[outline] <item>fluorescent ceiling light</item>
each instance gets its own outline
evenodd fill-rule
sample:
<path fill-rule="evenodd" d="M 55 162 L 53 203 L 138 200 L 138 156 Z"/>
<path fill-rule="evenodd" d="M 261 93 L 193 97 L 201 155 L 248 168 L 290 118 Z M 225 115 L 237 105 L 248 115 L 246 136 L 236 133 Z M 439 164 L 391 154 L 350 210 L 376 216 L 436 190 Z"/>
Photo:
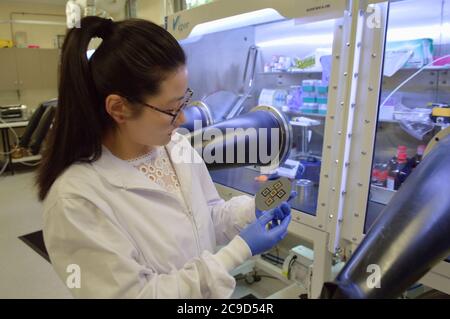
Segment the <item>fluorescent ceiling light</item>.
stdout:
<path fill-rule="evenodd" d="M 426 25 L 406 27 L 391 28 L 393 29 L 388 28 L 387 35 L 387 41 L 394 41 L 409 40 L 423 38 L 429 38 L 439 40 L 441 34 L 446 37 L 450 36 L 450 23 L 446 23 L 442 24 Z"/>
<path fill-rule="evenodd" d="M 316 35 L 310 35 L 294 37 L 290 37 L 280 38 L 272 40 L 256 43 L 257 46 L 262 48 L 267 47 L 282 46 L 286 46 L 299 44 L 318 45 L 331 45 L 333 41 L 333 34 L 318 34 Z"/>
<path fill-rule="evenodd" d="M 279 14 L 276 10 L 272 9 L 263 9 L 255 11 L 238 15 L 203 23 L 195 26 L 189 36 L 190 37 L 197 37 L 206 34 L 228 30 L 248 26 L 281 20 L 285 18 Z"/>
<path fill-rule="evenodd" d="M 388 28 L 387 41 L 394 41 L 409 40 L 423 38 L 430 38 L 438 41 L 442 33 L 443 37 L 450 37 L 450 23 L 445 23 L 441 25 L 427 25 L 396 28 Z M 300 36 L 296 37 L 287 37 L 271 40 L 259 42 L 256 45 L 262 48 L 267 47 L 285 46 L 303 44 L 320 45 L 331 44 L 333 40 L 333 34 L 321 34 Z M 445 41 L 446 44 L 449 41 Z"/>

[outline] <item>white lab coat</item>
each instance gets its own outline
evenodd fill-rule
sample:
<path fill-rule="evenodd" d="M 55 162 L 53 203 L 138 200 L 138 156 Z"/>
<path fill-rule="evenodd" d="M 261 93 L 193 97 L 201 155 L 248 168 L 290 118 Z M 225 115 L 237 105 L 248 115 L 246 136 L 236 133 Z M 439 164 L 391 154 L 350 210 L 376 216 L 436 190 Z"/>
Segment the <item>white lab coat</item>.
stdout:
<path fill-rule="evenodd" d="M 166 149 L 173 161 L 173 154 L 188 156 L 193 155 L 201 163 L 173 163 L 187 207 L 175 196 L 149 180 L 135 168 L 114 156 L 104 146 L 101 158 L 93 163 L 77 163 L 72 165 L 56 180 L 44 202 L 44 238 L 53 266 L 60 277 L 69 287 L 73 295 L 80 298 L 229 298 L 235 288 L 235 279 L 228 273 L 251 256 L 250 249 L 243 239 L 237 235 L 242 228 L 255 219 L 255 209 L 254 198 L 247 196 L 235 197 L 226 202 L 220 198 L 204 163 L 193 149 L 185 137 L 175 134 Z M 80 288 L 77 285 L 78 266 L 80 271 Z M 216 245 L 226 245 L 217 252 Z"/>

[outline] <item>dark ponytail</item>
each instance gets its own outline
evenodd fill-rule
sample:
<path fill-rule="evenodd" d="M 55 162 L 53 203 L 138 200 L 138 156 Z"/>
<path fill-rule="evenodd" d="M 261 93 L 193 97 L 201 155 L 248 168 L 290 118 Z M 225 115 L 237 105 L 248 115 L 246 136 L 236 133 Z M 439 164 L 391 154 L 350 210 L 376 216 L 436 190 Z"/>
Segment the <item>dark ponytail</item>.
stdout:
<path fill-rule="evenodd" d="M 39 190 L 39 199 L 44 200 L 55 180 L 74 162 L 91 162 L 97 160 L 101 154 L 102 137 L 106 130 L 114 127 L 114 122 L 105 109 L 104 101 L 109 94 L 116 94 L 140 101 L 146 96 L 157 94 L 161 84 L 169 73 L 175 71 L 186 63 L 186 57 L 178 42 L 165 30 L 157 25 L 146 20 L 134 19 L 117 22 L 97 17 L 86 17 L 81 20 L 81 27 L 68 30 L 63 46 L 59 76 L 58 105 L 53 125 L 37 176 L 37 183 Z M 87 50 L 90 42 L 93 37 L 103 38 L 102 42 L 90 59 L 87 58 Z M 136 106 L 135 115 L 139 115 L 141 109 Z"/>

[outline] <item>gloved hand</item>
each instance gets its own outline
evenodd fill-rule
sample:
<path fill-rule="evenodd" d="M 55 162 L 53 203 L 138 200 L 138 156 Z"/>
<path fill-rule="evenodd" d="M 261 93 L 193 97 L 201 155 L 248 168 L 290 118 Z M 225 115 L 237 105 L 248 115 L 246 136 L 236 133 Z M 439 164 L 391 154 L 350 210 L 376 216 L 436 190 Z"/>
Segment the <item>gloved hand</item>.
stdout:
<path fill-rule="evenodd" d="M 274 210 L 278 208 L 282 205 L 287 203 L 292 199 L 296 197 L 298 193 L 295 191 L 291 191 L 291 193 L 287 201 L 283 202 L 276 208 Z M 255 208 L 255 215 L 257 219 L 262 216 L 265 212 L 266 211 L 262 211 L 257 208 Z M 277 214 L 275 219 L 282 220 L 284 216 L 278 215 Z M 278 213 L 280 213 L 279 209 L 277 212 Z"/>
<path fill-rule="evenodd" d="M 260 254 L 270 249 L 274 246 L 287 235 L 287 230 L 291 219 L 290 210 L 290 205 L 287 203 L 283 203 L 279 207 L 263 213 L 262 216 L 249 225 L 240 232 L 239 236 L 241 236 L 250 248 L 253 256 Z M 277 220 L 276 216 L 282 217 L 279 224 L 277 223 L 272 225 L 270 229 L 265 226 L 274 219 Z"/>

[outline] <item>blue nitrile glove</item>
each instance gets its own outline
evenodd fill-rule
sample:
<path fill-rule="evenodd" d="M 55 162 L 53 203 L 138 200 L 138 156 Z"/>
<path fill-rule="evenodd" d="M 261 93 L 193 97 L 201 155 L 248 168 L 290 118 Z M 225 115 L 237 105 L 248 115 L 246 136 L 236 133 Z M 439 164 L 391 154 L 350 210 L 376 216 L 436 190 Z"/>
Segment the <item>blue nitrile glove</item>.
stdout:
<path fill-rule="evenodd" d="M 274 213 L 274 217 L 272 220 L 271 224 L 268 225 L 270 229 L 275 227 L 276 226 L 280 225 L 280 222 L 284 220 L 291 212 L 291 208 L 290 204 L 286 201 L 286 202 L 281 203 L 277 208 L 273 209 Z M 267 212 L 263 212 L 263 214 L 265 213 Z"/>
<path fill-rule="evenodd" d="M 250 249 L 253 256 L 260 254 L 270 249 L 274 246 L 287 235 L 287 230 L 291 219 L 290 210 L 290 205 L 284 202 L 281 206 L 266 212 L 259 218 L 242 230 L 239 235 L 246 242 Z M 275 216 L 284 216 L 279 225 L 272 225 L 271 229 L 267 229 L 267 224 L 277 217 Z"/>
<path fill-rule="evenodd" d="M 296 197 L 298 193 L 295 191 L 291 191 L 291 193 L 289 197 L 286 201 L 281 203 L 277 208 L 278 208 L 282 205 L 287 203 L 291 200 Z M 256 218 L 258 218 L 262 216 L 265 212 L 266 211 L 262 211 L 257 208 L 255 208 L 255 214 Z M 283 219 L 281 218 L 275 218 L 278 219 Z"/>

